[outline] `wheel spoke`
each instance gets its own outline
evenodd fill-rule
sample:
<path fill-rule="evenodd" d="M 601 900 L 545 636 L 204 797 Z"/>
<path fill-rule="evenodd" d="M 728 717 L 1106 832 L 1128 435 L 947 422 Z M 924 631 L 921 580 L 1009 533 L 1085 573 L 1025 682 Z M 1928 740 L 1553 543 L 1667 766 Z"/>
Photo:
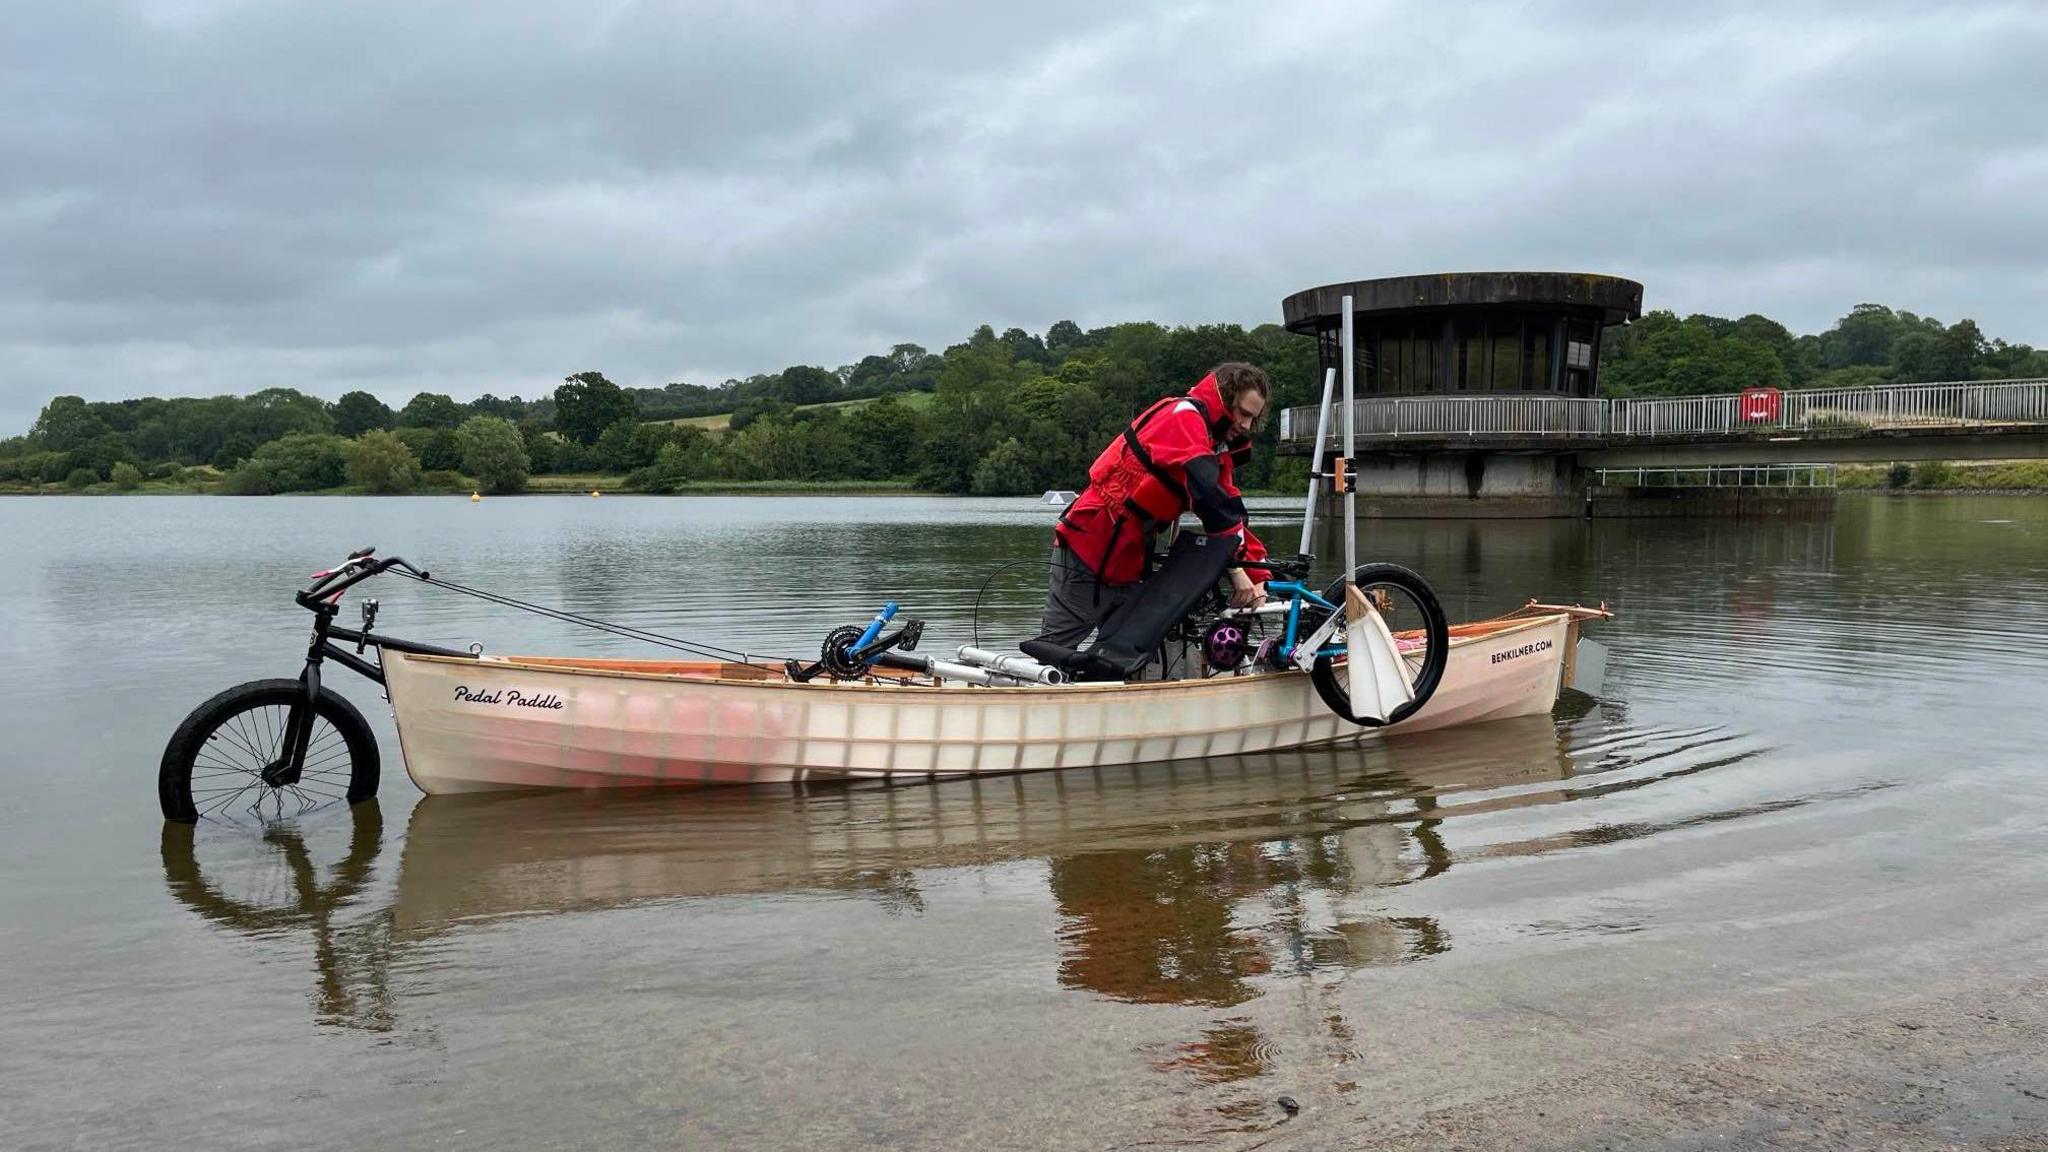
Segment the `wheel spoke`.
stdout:
<path fill-rule="evenodd" d="M 261 764 L 261 755 L 255 748 L 242 734 L 239 727 L 230 727 L 240 721 L 238 716 L 223 723 L 213 736 L 228 736 L 255 760 L 260 770 Z"/>
<path fill-rule="evenodd" d="M 360 769 L 354 733 L 316 708 L 305 713 L 307 728 L 296 781 L 272 787 L 262 778 L 265 770 L 289 757 L 292 709 L 303 706 L 302 696 L 270 687 L 227 706 L 236 710 L 220 717 L 188 753 L 182 780 L 167 775 L 168 786 L 175 790 L 181 783 L 187 810 L 209 819 L 244 820 L 243 813 L 265 822 L 298 817 L 347 800 Z"/>

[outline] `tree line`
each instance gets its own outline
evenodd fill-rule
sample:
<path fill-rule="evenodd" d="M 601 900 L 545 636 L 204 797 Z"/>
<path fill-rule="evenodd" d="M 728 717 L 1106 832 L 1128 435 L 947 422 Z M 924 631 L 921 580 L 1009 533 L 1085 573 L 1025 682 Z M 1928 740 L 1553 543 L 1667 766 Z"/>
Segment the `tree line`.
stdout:
<path fill-rule="evenodd" d="M 1738 392 L 1745 387 L 1814 388 L 1852 387 L 1937 381 L 1984 380 L 2048 377 L 2048 351 L 1985 337 L 1974 320 L 1964 319 L 1951 324 L 1876 304 L 1860 304 L 1821 334 L 1795 336 L 1778 322 L 1754 313 L 1735 320 L 1696 314 L 1681 318 L 1668 311 L 1651 311 L 1629 326 L 1608 329 L 1603 337 L 1599 383 L 1602 394 L 1617 396 L 1664 396 Z"/>
<path fill-rule="evenodd" d="M 1081 486 L 1090 460 L 1139 410 L 1160 396 L 1186 389 L 1218 362 L 1241 359 L 1262 366 L 1273 380 L 1272 410 L 1314 403 L 1319 392 L 1315 342 L 1271 324 L 1174 327 L 1132 322 L 1088 331 L 1064 320 L 1040 335 L 985 326 L 940 353 L 907 343 L 834 370 L 803 365 L 710 387 L 674 382 L 662 388 L 623 388 L 596 371 L 578 372 L 540 399 L 483 395 L 467 402 L 423 391 L 396 410 L 364 390 L 329 401 L 283 386 L 248 395 L 89 402 L 68 394 L 49 401 L 26 436 L 0 440 L 0 484 L 137 487 L 146 480 L 177 480 L 249 494 L 342 488 L 393 493 L 429 488 L 517 492 L 532 475 L 610 473 L 643 491 L 667 492 L 700 482 L 890 482 L 942 493 L 1010 495 Z M 1730 392 L 1754 385 L 1810 387 L 2048 375 L 2048 352 L 1985 338 L 1970 319 L 1950 324 L 1866 303 L 1818 335 L 1794 336 L 1775 320 L 1652 312 L 1603 336 L 1601 387 L 1606 395 L 1643 396 Z M 1268 420 L 1258 433 L 1263 445 L 1239 476 L 1247 488 L 1298 489 L 1305 465 L 1274 456 L 1278 421 Z M 729 415 L 723 429 L 674 421 Z"/>

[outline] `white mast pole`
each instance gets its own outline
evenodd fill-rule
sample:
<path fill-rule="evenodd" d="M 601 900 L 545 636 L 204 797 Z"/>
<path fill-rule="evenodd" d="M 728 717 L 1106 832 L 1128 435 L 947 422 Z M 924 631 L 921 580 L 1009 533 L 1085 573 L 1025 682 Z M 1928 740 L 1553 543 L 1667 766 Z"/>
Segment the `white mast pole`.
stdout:
<path fill-rule="evenodd" d="M 1347 483 L 1344 498 L 1344 539 L 1345 563 L 1343 578 L 1348 586 L 1358 566 L 1355 529 L 1356 511 L 1356 473 L 1352 463 L 1355 452 L 1356 396 L 1353 297 L 1347 295 L 1342 298 L 1342 343 L 1343 351 L 1342 374 L 1345 416 L 1344 421 L 1344 456 L 1346 461 Z"/>
<path fill-rule="evenodd" d="M 1327 441 L 1328 428 L 1337 370 L 1332 367 L 1325 370 L 1317 427 L 1313 443 L 1308 492 L 1298 552 L 1304 555 L 1313 555 L 1313 528 L 1319 481 L 1317 471 L 1322 465 L 1322 459 Z"/>

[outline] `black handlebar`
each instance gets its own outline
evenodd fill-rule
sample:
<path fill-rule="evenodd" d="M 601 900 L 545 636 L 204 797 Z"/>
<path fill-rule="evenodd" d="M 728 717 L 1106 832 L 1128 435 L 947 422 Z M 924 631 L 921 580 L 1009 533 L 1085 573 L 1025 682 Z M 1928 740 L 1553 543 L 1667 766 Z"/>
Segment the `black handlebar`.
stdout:
<path fill-rule="evenodd" d="M 375 552 L 374 548 L 366 547 L 350 554 L 342 567 L 322 575 L 307 588 L 296 594 L 295 599 L 301 606 L 316 612 L 331 609 L 331 601 L 350 586 L 394 568 L 423 581 L 430 579 L 429 573 L 412 565 L 400 557 L 390 557 L 357 565 L 352 562 L 364 560 Z"/>
<path fill-rule="evenodd" d="M 1257 560 L 1243 560 L 1233 559 L 1227 567 L 1233 568 L 1259 568 L 1267 570 L 1272 578 L 1286 580 L 1304 580 L 1309 576 L 1313 557 L 1301 555 L 1292 559 L 1284 560 L 1271 557 Z"/>

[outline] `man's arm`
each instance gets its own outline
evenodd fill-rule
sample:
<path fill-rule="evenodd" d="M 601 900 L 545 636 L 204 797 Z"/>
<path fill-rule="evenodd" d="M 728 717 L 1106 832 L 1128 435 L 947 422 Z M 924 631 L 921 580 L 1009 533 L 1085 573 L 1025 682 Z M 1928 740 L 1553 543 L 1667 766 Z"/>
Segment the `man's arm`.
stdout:
<path fill-rule="evenodd" d="M 1250 531 L 1246 523 L 1246 512 L 1241 496 L 1214 455 L 1206 455 L 1189 461 L 1186 467 L 1190 500 L 1209 535 L 1234 535 L 1238 537 L 1237 559 L 1261 559 L 1265 554 L 1263 546 Z M 1265 570 L 1237 568 L 1230 572 L 1233 591 L 1230 601 L 1233 607 L 1254 607 L 1264 599 L 1264 582 L 1269 574 Z"/>
<path fill-rule="evenodd" d="M 1242 499 L 1222 475 L 1216 455 L 1204 455 L 1188 460 L 1185 470 L 1192 509 L 1202 523 L 1205 531 L 1213 536 L 1243 527 L 1246 513 Z"/>

